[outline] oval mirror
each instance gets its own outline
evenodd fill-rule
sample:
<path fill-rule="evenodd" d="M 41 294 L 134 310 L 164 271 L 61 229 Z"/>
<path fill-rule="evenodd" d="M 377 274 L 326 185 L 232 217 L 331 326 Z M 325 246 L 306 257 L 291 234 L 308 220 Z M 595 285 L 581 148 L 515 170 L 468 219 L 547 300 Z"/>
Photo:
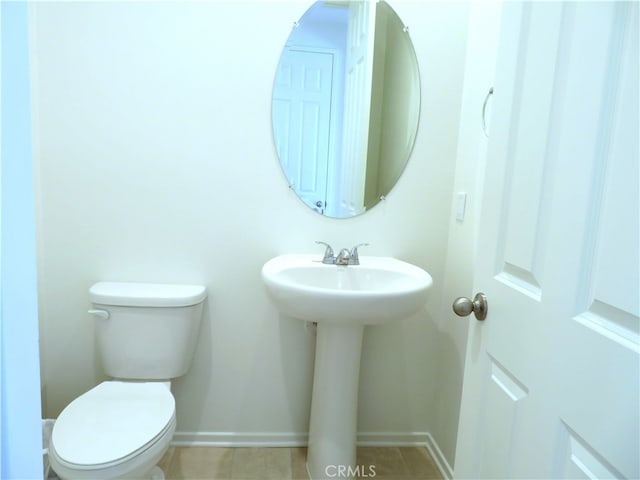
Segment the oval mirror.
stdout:
<path fill-rule="evenodd" d="M 280 164 L 290 186 L 304 203 L 321 214 L 336 218 L 345 218 L 360 214 L 372 207 L 388 194 L 404 170 L 414 143 L 418 124 L 420 104 L 420 84 L 416 55 L 407 30 L 392 8 L 385 1 L 357 0 L 322 0 L 314 3 L 294 26 L 281 55 L 274 84 L 272 100 L 272 116 L 274 140 Z"/>

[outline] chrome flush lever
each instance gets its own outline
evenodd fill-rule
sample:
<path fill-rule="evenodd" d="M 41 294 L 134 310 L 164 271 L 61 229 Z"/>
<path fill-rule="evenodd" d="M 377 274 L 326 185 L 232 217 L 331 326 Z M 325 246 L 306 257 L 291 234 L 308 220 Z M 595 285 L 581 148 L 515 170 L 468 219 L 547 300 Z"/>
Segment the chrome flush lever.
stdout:
<path fill-rule="evenodd" d="M 110 314 L 109 311 L 100 309 L 92 309 L 88 310 L 89 314 L 101 319 L 106 320 L 110 318 Z"/>

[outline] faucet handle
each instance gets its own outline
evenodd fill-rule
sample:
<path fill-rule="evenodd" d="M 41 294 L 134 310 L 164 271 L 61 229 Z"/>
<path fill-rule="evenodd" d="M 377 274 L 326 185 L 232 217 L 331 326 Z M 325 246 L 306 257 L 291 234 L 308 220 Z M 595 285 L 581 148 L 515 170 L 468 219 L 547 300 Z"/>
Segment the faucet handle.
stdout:
<path fill-rule="evenodd" d="M 350 263 L 355 265 L 359 265 L 359 259 L 358 248 L 362 246 L 369 246 L 369 243 L 360 243 L 362 244 L 358 244 L 352 248 L 350 255 Z"/>
<path fill-rule="evenodd" d="M 328 243 L 321 241 L 315 241 L 316 244 L 320 244 L 326 246 L 324 254 L 322 261 L 322 263 L 327 263 L 331 264 L 335 263 L 334 252 L 332 248 Z"/>

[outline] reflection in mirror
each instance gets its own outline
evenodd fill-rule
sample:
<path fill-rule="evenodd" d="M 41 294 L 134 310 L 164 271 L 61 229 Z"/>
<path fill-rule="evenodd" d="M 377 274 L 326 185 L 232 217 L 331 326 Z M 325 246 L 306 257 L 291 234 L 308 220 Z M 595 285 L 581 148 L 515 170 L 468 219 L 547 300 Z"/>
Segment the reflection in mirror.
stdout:
<path fill-rule="evenodd" d="M 305 204 L 322 214 L 337 218 L 355 216 L 372 207 L 392 189 L 404 169 L 410 155 L 417 131 L 420 103 L 420 86 L 416 55 L 407 30 L 391 7 L 384 0 L 377 3 L 369 0 L 322 0 L 314 3 L 294 26 L 281 55 L 273 88 L 272 109 L 273 132 L 277 153 L 284 173 L 290 186 Z"/>

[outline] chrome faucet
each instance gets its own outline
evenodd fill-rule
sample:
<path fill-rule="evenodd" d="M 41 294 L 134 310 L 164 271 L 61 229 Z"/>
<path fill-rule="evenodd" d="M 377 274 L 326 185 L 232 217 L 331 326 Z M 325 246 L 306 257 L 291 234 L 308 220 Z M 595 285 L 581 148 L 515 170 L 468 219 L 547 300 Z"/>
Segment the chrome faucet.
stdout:
<path fill-rule="evenodd" d="M 337 256 L 334 256 L 334 252 L 332 248 L 328 243 L 320 241 L 315 242 L 326 246 L 325 252 L 321 263 L 335 265 L 359 265 L 358 247 L 370 245 L 367 243 L 362 243 L 355 246 L 350 250 L 346 248 L 341 249 Z"/>
<path fill-rule="evenodd" d="M 351 261 L 351 252 L 346 248 L 342 248 L 335 260 L 335 264 L 338 265 L 347 265 L 352 264 Z"/>
<path fill-rule="evenodd" d="M 324 255 L 322 261 L 323 264 L 335 264 L 335 260 L 334 253 L 332 248 L 328 243 L 321 241 L 317 241 L 314 243 L 325 245 L 326 247 Z"/>
<path fill-rule="evenodd" d="M 353 247 L 350 253 L 350 257 L 349 264 L 354 265 L 359 265 L 359 261 L 358 248 L 362 246 L 369 246 L 369 243 L 362 243 Z"/>

